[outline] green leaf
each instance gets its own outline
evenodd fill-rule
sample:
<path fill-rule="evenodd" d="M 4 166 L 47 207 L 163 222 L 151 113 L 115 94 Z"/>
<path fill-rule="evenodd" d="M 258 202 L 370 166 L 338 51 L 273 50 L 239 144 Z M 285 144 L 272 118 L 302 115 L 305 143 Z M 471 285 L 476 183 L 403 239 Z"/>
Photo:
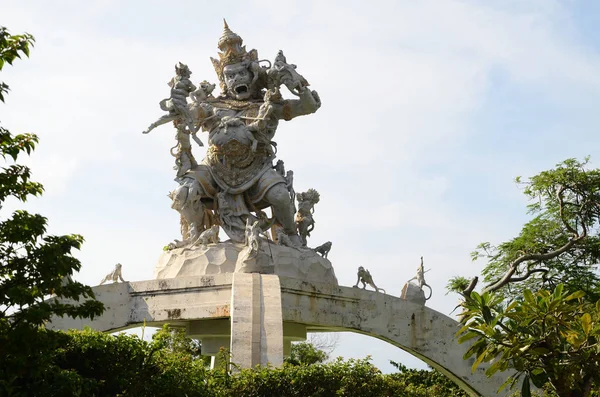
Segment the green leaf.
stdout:
<path fill-rule="evenodd" d="M 571 294 L 565 298 L 565 301 L 569 301 L 574 299 L 578 299 L 582 298 L 586 295 L 585 292 L 581 291 L 578 291 Z"/>
<path fill-rule="evenodd" d="M 461 344 L 467 341 L 476 337 L 480 336 L 480 334 L 473 332 L 468 332 L 462 336 L 457 340 L 459 344 Z"/>
<path fill-rule="evenodd" d="M 524 297 L 527 303 L 528 303 L 535 306 L 536 305 L 536 301 L 532 293 L 529 289 L 527 289 L 523 291 Z"/>
<path fill-rule="evenodd" d="M 530 384 L 528 375 L 526 375 L 523 381 L 522 387 L 521 390 L 521 396 L 524 397 L 531 397 Z"/>
<path fill-rule="evenodd" d="M 503 363 L 503 361 L 501 360 L 499 360 L 495 362 L 485 371 L 485 375 L 489 377 L 490 377 L 498 371 L 501 367 Z"/>
<path fill-rule="evenodd" d="M 592 326 L 592 322 L 591 315 L 588 313 L 584 313 L 581 317 L 581 319 L 580 319 L 584 333 L 588 336 L 589 336 Z"/>
<path fill-rule="evenodd" d="M 488 353 L 487 350 L 484 350 L 477 358 L 473 364 L 471 369 L 473 374 L 477 368 L 481 363 L 487 354 Z"/>
<path fill-rule="evenodd" d="M 557 285 L 553 293 L 554 299 L 559 299 L 563 292 L 564 286 L 562 283 Z"/>

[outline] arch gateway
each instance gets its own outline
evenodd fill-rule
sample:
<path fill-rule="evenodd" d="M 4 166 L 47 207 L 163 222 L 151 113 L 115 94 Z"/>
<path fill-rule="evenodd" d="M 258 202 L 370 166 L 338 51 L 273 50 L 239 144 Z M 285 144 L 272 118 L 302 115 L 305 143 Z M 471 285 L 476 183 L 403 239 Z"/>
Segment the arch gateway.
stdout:
<path fill-rule="evenodd" d="M 419 303 L 385 294 L 355 288 L 305 281 L 293 278 L 253 273 L 227 273 L 222 274 L 119 283 L 94 287 L 95 296 L 107 306 L 106 312 L 92 321 L 67 318 L 54 318 L 48 327 L 56 329 L 81 329 L 86 326 L 105 332 L 113 332 L 139 326 L 144 323 L 159 327 L 167 323 L 174 327 L 185 327 L 188 336 L 201 340 L 204 354 L 215 356 L 222 346 L 231 350 L 231 360 L 242 367 L 252 367 L 259 364 L 282 365 L 284 355 L 289 354 L 291 342 L 305 340 L 307 332 L 331 332 L 348 331 L 360 333 L 383 340 L 421 359 L 450 378 L 473 396 L 497 396 L 496 392 L 505 379 L 500 375 L 489 378 L 484 375 L 485 365 L 471 373 L 472 360 L 463 360 L 463 355 L 469 347 L 468 343 L 458 344 L 454 337 L 459 325 L 456 321 Z"/>
<path fill-rule="evenodd" d="M 242 39 L 226 25 L 218 42 L 218 58 L 211 59 L 218 82 L 203 81 L 196 85 L 191 81 L 191 68 L 180 62 L 175 67 L 175 76 L 169 81 L 170 95 L 159 103 L 165 113 L 148 127 L 146 134 L 158 126 L 172 122 L 176 132 L 176 145 L 170 150 L 175 159 L 176 185 L 170 196 L 173 208 L 180 213 L 181 237 L 168 244 L 155 269 L 155 280 L 119 283 L 120 268 L 107 278 L 116 283 L 94 287 L 94 293 L 108 310 L 94 321 L 55 317 L 47 327 L 62 330 L 89 326 L 100 331 L 113 332 L 142 325 L 159 326 L 166 323 L 185 328 L 188 336 L 201 340 L 203 353 L 215 356 L 221 347 L 229 348 L 232 361 L 241 367 L 270 364 L 281 365 L 293 341 L 306 340 L 306 332 L 357 332 L 383 340 L 419 358 L 446 375 L 474 396 L 494 396 L 504 379 L 500 374 L 487 379 L 484 365 L 471 374 L 471 362 L 461 359 L 469 344 L 458 345 L 454 337 L 459 325 L 455 320 L 425 306 L 423 267 L 416 284 L 406 283 L 402 298 L 380 293 L 364 268 L 361 279 L 377 291 L 339 286 L 331 263 L 327 258 L 331 241 L 312 248 L 308 239 L 315 226 L 313 212 L 321 197 L 316 189 L 295 193 L 294 175 L 277 156 L 275 134 L 280 121 L 314 113 L 322 107 L 319 95 L 280 50 L 272 62 L 260 59 L 256 50 L 247 51 Z M 204 159 L 198 162 L 192 152 L 192 146 L 206 150 Z M 207 146 L 197 135 L 202 131 L 208 133 Z M 218 83 L 221 95 L 212 95 Z M 229 240 L 220 242 L 224 232 Z"/>

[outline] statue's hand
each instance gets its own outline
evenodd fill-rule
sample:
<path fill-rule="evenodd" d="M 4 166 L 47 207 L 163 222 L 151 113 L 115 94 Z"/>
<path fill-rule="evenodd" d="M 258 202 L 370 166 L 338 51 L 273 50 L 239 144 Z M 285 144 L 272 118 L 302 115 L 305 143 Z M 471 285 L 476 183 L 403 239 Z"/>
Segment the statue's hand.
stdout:
<path fill-rule="evenodd" d="M 300 100 L 304 109 L 308 113 L 312 113 L 319 109 L 321 105 L 320 97 L 316 91 L 312 91 L 308 88 L 304 88 L 300 94 Z"/>

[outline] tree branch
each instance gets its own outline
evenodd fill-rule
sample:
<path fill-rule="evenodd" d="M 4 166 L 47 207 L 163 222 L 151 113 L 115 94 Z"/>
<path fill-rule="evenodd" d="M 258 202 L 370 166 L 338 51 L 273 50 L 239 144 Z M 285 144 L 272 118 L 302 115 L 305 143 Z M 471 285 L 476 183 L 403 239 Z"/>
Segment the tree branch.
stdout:
<path fill-rule="evenodd" d="M 562 195 L 566 187 L 562 186 L 561 187 L 556 193 L 559 205 L 559 214 L 562 222 L 569 232 L 570 231 L 574 236 L 578 236 L 578 232 L 567 222 L 564 216 L 564 201 Z"/>
<path fill-rule="evenodd" d="M 545 273 L 549 272 L 549 269 L 544 269 L 540 268 L 542 269 L 530 269 L 525 275 L 516 277 L 513 277 L 508 280 L 508 282 L 516 282 L 523 281 L 529 277 L 534 273 L 539 273 L 537 272 Z"/>
<path fill-rule="evenodd" d="M 540 262 L 548 260 L 560 255 L 572 248 L 575 244 L 587 236 L 587 229 L 584 228 L 584 233 L 571 239 L 564 245 L 556 250 L 541 254 L 534 254 L 522 255 L 510 264 L 509 269 L 501 279 L 487 286 L 483 290 L 483 292 L 492 292 L 497 290 L 511 282 L 511 280 L 519 265 L 526 261 L 536 261 Z"/>

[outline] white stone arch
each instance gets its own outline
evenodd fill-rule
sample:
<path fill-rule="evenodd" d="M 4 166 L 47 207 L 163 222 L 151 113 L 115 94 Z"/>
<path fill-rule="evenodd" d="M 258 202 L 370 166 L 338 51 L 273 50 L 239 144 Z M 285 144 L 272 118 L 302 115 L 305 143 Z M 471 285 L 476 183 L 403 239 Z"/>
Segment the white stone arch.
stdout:
<path fill-rule="evenodd" d="M 496 392 L 506 378 L 505 373 L 489 378 L 484 375 L 484 366 L 471 374 L 472 360 L 463 360 L 463 354 L 470 345 L 457 343 L 454 337 L 459 324 L 449 317 L 430 308 L 390 295 L 354 288 L 312 283 L 273 275 L 245 274 L 227 274 L 121 283 L 94 287 L 95 296 L 107 306 L 106 312 L 93 320 L 54 318 L 47 327 L 57 329 L 81 329 L 86 326 L 102 331 L 111 332 L 139 326 L 144 323 L 150 326 L 159 326 L 165 323 L 186 327 L 189 335 L 201 339 L 204 347 L 217 351 L 220 346 L 231 347 L 234 363 L 247 362 L 247 366 L 269 362 L 279 364 L 291 341 L 306 338 L 306 332 L 328 332 L 347 331 L 356 332 L 380 339 L 404 350 L 445 374 L 473 396 L 497 396 Z M 250 344 L 251 337 L 259 341 Z"/>

